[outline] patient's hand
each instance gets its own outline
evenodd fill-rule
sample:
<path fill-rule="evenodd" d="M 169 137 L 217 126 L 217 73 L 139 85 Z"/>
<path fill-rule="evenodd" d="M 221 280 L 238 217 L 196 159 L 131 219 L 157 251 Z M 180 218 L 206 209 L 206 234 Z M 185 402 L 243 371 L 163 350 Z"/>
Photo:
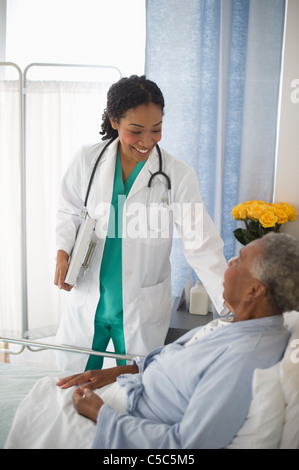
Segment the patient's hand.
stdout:
<path fill-rule="evenodd" d="M 99 370 L 90 370 L 86 372 L 81 374 L 77 374 L 60 379 L 56 384 L 57 385 L 64 389 L 77 385 L 81 385 L 84 384 L 84 388 L 92 390 L 102 387 L 116 381 L 116 378 L 120 375 L 126 373 L 138 373 L 138 367 L 135 365 L 125 365 L 116 367 Z"/>
<path fill-rule="evenodd" d="M 95 422 L 97 421 L 97 417 L 99 410 L 104 403 L 100 397 L 90 390 L 82 387 L 77 387 L 72 396 L 73 404 L 78 413 L 90 419 Z"/>

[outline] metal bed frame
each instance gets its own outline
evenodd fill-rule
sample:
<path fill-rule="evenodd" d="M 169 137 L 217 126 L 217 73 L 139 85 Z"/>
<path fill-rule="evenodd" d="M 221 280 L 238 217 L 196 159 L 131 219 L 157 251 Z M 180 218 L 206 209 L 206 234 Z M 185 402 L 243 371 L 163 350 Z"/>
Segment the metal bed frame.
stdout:
<path fill-rule="evenodd" d="M 57 345 L 46 343 L 37 342 L 24 339 L 16 339 L 8 337 L 0 336 L 0 342 L 7 343 L 17 344 L 22 345 L 21 350 L 17 351 L 8 350 L 0 347 L 0 353 L 7 354 L 17 355 L 22 353 L 26 348 L 32 352 L 36 352 L 48 349 L 56 350 L 60 351 L 91 355 L 111 358 L 115 359 L 128 360 L 132 360 L 137 356 L 129 355 L 123 355 L 115 353 L 105 352 L 100 352 L 96 351 L 86 348 L 81 348 L 73 346 L 67 346 Z M 32 347 L 36 348 L 38 349 L 32 349 Z"/>
<path fill-rule="evenodd" d="M 73 64 L 51 63 L 31 63 L 25 68 L 23 73 L 18 65 L 12 62 L 0 62 L 0 67 L 12 67 L 17 70 L 20 94 L 19 102 L 21 119 L 20 120 L 20 129 L 21 153 L 20 158 L 21 186 L 20 190 L 21 196 L 21 278 L 22 300 L 21 325 L 21 333 L 23 337 L 28 330 L 28 309 L 27 286 L 27 246 L 26 209 L 26 88 L 28 71 L 33 67 L 52 67 L 100 69 L 115 71 L 121 79 L 122 73 L 116 66 Z M 0 342 L 8 344 L 11 343 L 22 345 L 20 351 L 14 351 L 7 349 L 0 348 L 0 353 L 16 355 L 22 353 L 26 348 L 33 352 L 49 349 L 72 352 L 82 354 L 87 354 L 99 356 L 103 356 L 117 359 L 132 360 L 135 356 L 127 355 L 122 355 L 106 352 L 98 352 L 90 349 L 49 344 L 32 341 L 22 338 L 18 339 L 2 336 L 0 336 Z"/>

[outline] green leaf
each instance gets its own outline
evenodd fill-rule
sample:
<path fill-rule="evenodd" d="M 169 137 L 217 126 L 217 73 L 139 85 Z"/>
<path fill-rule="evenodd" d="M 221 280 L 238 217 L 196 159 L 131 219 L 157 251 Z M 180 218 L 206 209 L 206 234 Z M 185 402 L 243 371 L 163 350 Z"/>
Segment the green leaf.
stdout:
<path fill-rule="evenodd" d="M 260 223 L 258 221 L 254 220 L 249 220 L 248 218 L 247 223 L 249 231 L 254 235 L 256 239 L 257 238 L 260 237 Z"/>
<path fill-rule="evenodd" d="M 257 237 L 252 234 L 247 230 L 245 229 L 239 228 L 233 231 L 235 237 L 242 245 L 246 245 L 257 238 Z"/>

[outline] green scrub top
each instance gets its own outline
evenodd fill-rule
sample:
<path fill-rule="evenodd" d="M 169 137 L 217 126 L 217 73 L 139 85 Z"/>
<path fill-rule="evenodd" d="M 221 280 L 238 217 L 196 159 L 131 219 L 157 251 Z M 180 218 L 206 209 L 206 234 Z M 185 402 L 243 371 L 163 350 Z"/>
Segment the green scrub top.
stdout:
<path fill-rule="evenodd" d="M 104 248 L 100 272 L 100 297 L 95 316 L 95 331 L 92 349 L 102 351 L 106 349 L 110 337 L 112 337 L 116 353 L 125 354 L 123 327 L 123 308 L 122 285 L 122 226 L 123 206 L 133 184 L 145 162 L 138 162 L 133 170 L 125 182 L 123 182 L 122 169 L 119 152 L 117 151 L 113 190 L 107 235 Z M 90 356 L 86 369 L 96 368 L 100 368 L 99 361 L 101 358 L 94 356 Z M 113 338 L 113 330 L 110 326 L 118 327 L 118 332 Z M 104 329 L 109 325 L 110 333 L 108 339 Z M 117 347 L 122 344 L 124 347 Z"/>

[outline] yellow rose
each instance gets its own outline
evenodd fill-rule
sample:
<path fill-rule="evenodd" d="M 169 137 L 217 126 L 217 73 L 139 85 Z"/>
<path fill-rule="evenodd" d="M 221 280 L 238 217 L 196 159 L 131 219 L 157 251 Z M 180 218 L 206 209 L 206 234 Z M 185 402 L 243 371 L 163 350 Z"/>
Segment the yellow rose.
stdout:
<path fill-rule="evenodd" d="M 273 206 L 274 210 L 274 214 L 276 215 L 277 219 L 277 223 L 281 225 L 289 221 L 288 216 L 287 211 L 278 204 L 274 204 Z"/>
<path fill-rule="evenodd" d="M 295 208 L 291 205 L 287 203 L 283 202 L 279 204 L 278 203 L 279 208 L 280 208 L 285 211 L 289 221 L 295 221 L 298 214 Z"/>
<path fill-rule="evenodd" d="M 291 205 L 287 203 L 283 202 L 278 204 L 270 203 L 266 203 L 260 200 L 252 200 L 236 205 L 231 212 L 234 219 L 241 220 L 245 220 L 248 218 L 252 220 L 258 220 L 265 227 L 271 227 L 275 225 L 275 223 L 282 224 L 288 221 L 295 221 L 298 214 L 295 208 Z"/>
<path fill-rule="evenodd" d="M 234 207 L 230 214 L 232 214 L 234 219 L 241 220 L 245 220 L 247 217 L 247 207 L 245 202 L 244 204 L 240 204 Z"/>
<path fill-rule="evenodd" d="M 248 217 L 251 219 L 260 220 L 260 218 L 268 209 L 267 204 L 262 202 L 263 201 L 253 201 L 248 210 Z"/>
<path fill-rule="evenodd" d="M 268 210 L 260 217 L 259 221 L 264 228 L 274 227 L 277 222 L 277 218 L 273 211 L 269 210 Z"/>

